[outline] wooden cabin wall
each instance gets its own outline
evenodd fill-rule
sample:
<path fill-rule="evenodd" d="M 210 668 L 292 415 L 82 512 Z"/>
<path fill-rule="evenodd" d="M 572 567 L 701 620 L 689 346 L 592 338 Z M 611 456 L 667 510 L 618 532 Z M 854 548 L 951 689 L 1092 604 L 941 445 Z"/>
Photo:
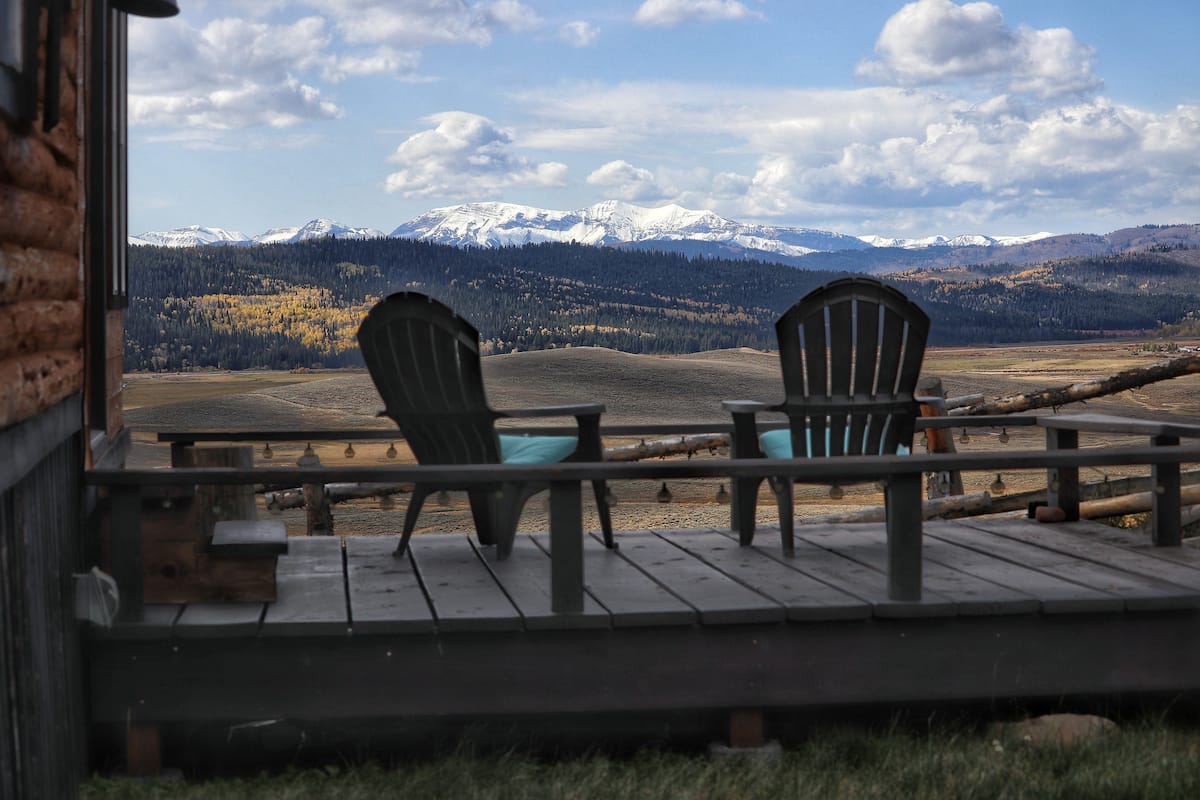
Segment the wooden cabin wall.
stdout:
<path fill-rule="evenodd" d="M 78 88 L 81 66 L 79 54 L 81 3 L 76 3 L 67 17 L 62 45 L 60 121 L 51 132 L 42 132 L 42 102 L 32 126 L 17 128 L 6 122 L 0 123 L 0 430 L 37 415 L 84 389 L 83 335 L 85 330 L 82 257 L 83 233 L 82 123 Z M 43 12 L 39 52 L 45 49 L 45 16 Z"/>
<path fill-rule="evenodd" d="M 87 715 L 83 686 L 81 629 L 75 619 L 73 573 L 83 571 L 80 555 L 84 498 L 81 479 L 86 456 L 84 408 L 86 311 L 83 264 L 84 243 L 83 82 L 83 20 L 91 0 L 70 1 L 63 27 L 59 97 L 48 100 L 58 105 L 59 123 L 48 132 L 43 131 L 47 17 L 44 4 L 26 1 L 23 9 L 39 9 L 38 112 L 32 122 L 16 122 L 0 113 L 0 798 L 69 798 L 77 795 L 79 782 L 87 767 Z"/>

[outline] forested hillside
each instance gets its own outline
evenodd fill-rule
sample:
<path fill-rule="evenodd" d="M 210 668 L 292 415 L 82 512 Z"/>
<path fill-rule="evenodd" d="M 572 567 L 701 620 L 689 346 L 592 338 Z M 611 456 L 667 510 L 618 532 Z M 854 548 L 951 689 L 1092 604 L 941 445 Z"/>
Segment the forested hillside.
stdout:
<path fill-rule="evenodd" d="M 134 248 L 130 251 L 130 304 L 126 320 L 126 369 L 131 370 L 282 368 L 360 365 L 353 334 L 368 307 L 390 292 L 405 289 L 423 290 L 450 304 L 478 327 L 488 353 L 570 346 L 597 346 L 637 353 L 677 353 L 744 346 L 766 349 L 774 346 L 773 322 L 780 312 L 812 288 L 846 272 L 807 270 L 761 262 L 695 258 L 663 253 L 563 244 L 487 249 L 460 249 L 400 239 L 348 240 L 327 239 L 295 244 L 246 247 Z M 933 319 L 932 340 L 937 345 L 1083 338 L 1114 332 L 1154 330 L 1200 309 L 1200 269 L 1167 253 L 1043 265 L 1036 268 L 995 266 L 965 271 L 911 272 L 887 278 L 920 303 Z"/>

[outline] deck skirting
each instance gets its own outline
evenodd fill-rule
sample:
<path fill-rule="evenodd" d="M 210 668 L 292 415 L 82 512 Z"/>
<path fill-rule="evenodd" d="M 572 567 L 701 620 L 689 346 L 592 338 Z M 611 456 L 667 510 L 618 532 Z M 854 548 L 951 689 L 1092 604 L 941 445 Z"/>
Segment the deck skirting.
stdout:
<path fill-rule="evenodd" d="M 91 653 L 93 720 L 100 722 L 315 720 L 668 711 L 745 708 L 792 709 L 815 706 L 1152 693 L 1188 693 L 1200 688 L 1200 611 L 860 620 L 720 626 L 692 626 L 406 636 L 395 635 L 97 642 Z"/>

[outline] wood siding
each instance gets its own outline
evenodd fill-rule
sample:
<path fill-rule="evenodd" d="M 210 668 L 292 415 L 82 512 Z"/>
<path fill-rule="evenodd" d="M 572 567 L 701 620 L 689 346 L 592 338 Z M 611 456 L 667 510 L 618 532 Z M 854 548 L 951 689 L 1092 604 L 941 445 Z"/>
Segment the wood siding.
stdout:
<path fill-rule="evenodd" d="M 83 235 L 82 126 L 79 110 L 81 12 L 78 6 L 67 15 L 63 42 L 58 125 L 48 132 L 42 131 L 43 104 L 32 126 L 18 128 L 0 121 L 0 430 L 37 415 L 83 389 L 84 374 L 83 354 L 85 321 L 83 294 L 82 248 Z M 39 64 L 45 64 L 44 36 L 39 45 Z"/>
<path fill-rule="evenodd" d="M 77 794 L 77 784 L 86 763 L 86 721 L 82 686 L 81 643 L 74 617 L 74 588 L 72 582 L 79 540 L 81 437 L 69 422 L 79 416 L 79 402 L 68 402 L 0 436 L 0 444 L 18 451 L 17 456 L 30 452 L 18 439 L 36 443 L 39 450 L 50 450 L 14 485 L 0 488 L 0 721 L 0 798 L 70 798 Z M 35 436 L 15 437 L 17 431 L 36 427 Z M 65 433 L 66 438 L 50 448 L 50 440 Z"/>

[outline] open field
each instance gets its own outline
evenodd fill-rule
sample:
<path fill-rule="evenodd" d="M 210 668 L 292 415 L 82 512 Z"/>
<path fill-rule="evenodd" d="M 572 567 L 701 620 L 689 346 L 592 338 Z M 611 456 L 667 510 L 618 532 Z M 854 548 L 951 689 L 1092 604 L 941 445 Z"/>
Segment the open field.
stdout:
<path fill-rule="evenodd" d="M 574 348 L 485 357 L 485 377 L 492 406 L 502 408 L 601 400 L 607 407 L 605 423 L 724 422 L 720 401 L 735 398 L 775 401 L 782 395 L 776 354 L 748 349 L 717 351 L 673 357 L 634 355 L 594 348 Z M 365 371 L 164 374 L 126 375 L 125 409 L 136 443 L 130 466 L 157 466 L 169 463 L 167 448 L 153 444 L 155 432 L 167 430 L 282 430 L 308 428 L 391 428 L 391 423 L 374 417 L 382 403 Z M 989 399 L 1108 375 L 1134 366 L 1147 366 L 1167 357 L 1145 351 L 1140 342 L 1103 342 L 969 348 L 933 348 L 927 353 L 924 374 L 940 376 L 949 396 L 983 393 Z M 658 503 L 654 496 L 659 486 L 615 483 L 614 525 L 623 530 L 727 525 L 729 509 L 715 502 L 716 487 L 707 481 L 672 484 L 672 503 Z M 1066 412 L 1089 411 L 1200 422 L 1200 376 L 1187 376 L 1062 409 Z M 381 514 L 375 500 L 341 503 L 335 509 L 335 528 L 343 533 L 394 532 L 400 519 L 394 511 Z M 875 486 L 847 487 L 844 500 L 830 501 L 827 486 L 797 486 L 797 502 L 801 515 L 830 513 L 880 500 Z M 453 495 L 449 506 L 429 502 L 417 530 L 470 530 L 465 498 Z M 354 463 L 385 463 L 386 443 L 356 445 Z M 537 498 L 528 505 L 521 529 L 546 530 L 546 511 Z M 345 442 L 314 445 L 325 464 L 344 463 Z M 275 463 L 293 463 L 306 443 L 274 446 Z M 1042 447 L 1039 433 L 1013 431 L 1009 447 Z M 1042 475 L 1005 475 L 1009 491 L 1034 487 Z M 959 449 L 1000 447 L 994 432 L 981 432 Z M 995 479 L 993 475 L 965 475 L 966 491 L 981 491 Z M 758 509 L 762 520 L 774 519 L 774 503 L 765 489 Z M 294 534 L 303 531 L 303 510 L 283 514 Z M 591 503 L 585 503 L 585 525 L 597 526 Z M 700 452 L 696 458 L 722 457 Z"/>

